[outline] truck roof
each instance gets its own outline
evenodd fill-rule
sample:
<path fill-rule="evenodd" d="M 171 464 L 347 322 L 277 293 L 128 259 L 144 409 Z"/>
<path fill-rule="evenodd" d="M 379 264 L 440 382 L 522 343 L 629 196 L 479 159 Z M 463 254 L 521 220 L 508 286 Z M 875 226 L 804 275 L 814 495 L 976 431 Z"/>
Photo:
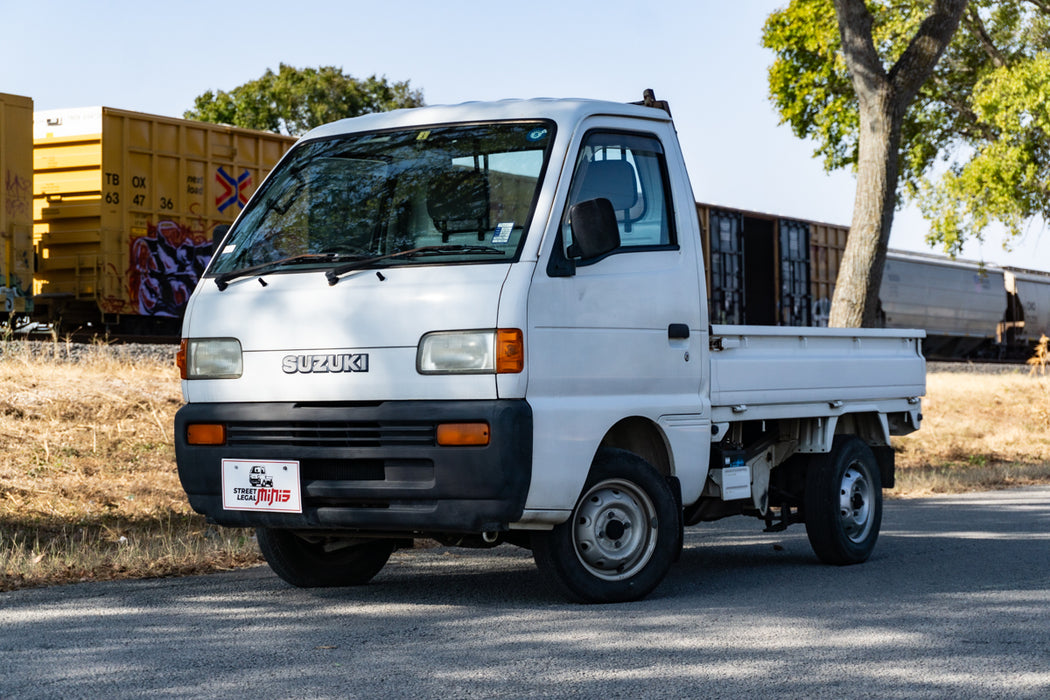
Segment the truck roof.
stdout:
<path fill-rule="evenodd" d="M 531 99 L 511 99 L 489 102 L 467 102 L 455 105 L 440 105 L 371 114 L 338 121 L 315 128 L 304 135 L 303 139 L 321 138 L 348 133 L 430 125 L 483 121 L 495 121 L 515 119 L 550 119 L 560 126 L 574 124 L 585 118 L 598 115 L 630 117 L 669 122 L 671 117 L 661 109 L 639 105 L 583 99 L 535 98 Z"/>

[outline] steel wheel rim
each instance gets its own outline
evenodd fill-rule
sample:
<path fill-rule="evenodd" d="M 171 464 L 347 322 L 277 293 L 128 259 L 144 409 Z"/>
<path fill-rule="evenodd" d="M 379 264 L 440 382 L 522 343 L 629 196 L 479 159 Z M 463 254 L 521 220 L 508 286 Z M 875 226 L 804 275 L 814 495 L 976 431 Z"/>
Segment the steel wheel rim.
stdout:
<path fill-rule="evenodd" d="M 851 542 L 860 543 L 867 537 L 872 527 L 873 512 L 872 483 L 865 470 L 854 462 L 844 472 L 840 486 L 839 503 L 839 517 L 843 532 Z"/>
<path fill-rule="evenodd" d="M 572 530 L 574 548 L 579 561 L 589 573 L 604 580 L 615 581 L 626 579 L 634 575 L 649 562 L 656 547 L 658 526 L 657 514 L 653 502 L 645 492 L 633 483 L 618 479 L 609 479 L 596 484 L 584 495 L 574 515 Z"/>

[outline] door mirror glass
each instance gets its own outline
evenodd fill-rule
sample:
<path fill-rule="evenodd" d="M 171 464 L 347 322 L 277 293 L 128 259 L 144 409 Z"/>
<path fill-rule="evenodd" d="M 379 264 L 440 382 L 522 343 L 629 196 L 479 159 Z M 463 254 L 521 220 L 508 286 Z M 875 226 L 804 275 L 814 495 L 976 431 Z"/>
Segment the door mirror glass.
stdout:
<path fill-rule="evenodd" d="M 579 202 L 570 208 L 570 222 L 573 243 L 569 246 L 568 253 L 570 258 L 577 258 L 586 260 L 600 257 L 611 252 L 620 246 L 620 238 L 615 211 L 610 200 L 604 197 Z"/>

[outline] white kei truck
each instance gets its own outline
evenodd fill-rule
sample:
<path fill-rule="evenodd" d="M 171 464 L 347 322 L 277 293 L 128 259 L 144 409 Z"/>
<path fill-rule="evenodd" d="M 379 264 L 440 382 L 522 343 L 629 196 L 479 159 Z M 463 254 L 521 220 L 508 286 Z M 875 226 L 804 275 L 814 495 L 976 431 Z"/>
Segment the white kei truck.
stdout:
<path fill-rule="evenodd" d="M 926 379 L 920 331 L 710 325 L 698 211 L 669 111 L 649 94 L 642 104 L 546 98 L 428 107 L 358 117 L 313 129 L 284 156 L 223 238 L 187 307 L 179 356 L 185 404 L 174 419 L 178 473 L 193 508 L 221 526 L 255 527 L 261 552 L 280 578 L 301 587 L 363 585 L 379 572 L 395 549 L 427 537 L 448 545 L 489 548 L 506 542 L 529 549 L 551 590 L 577 602 L 621 602 L 643 598 L 659 584 L 681 552 L 684 526 L 734 515 L 754 516 L 773 532 L 803 522 L 816 557 L 829 564 L 855 564 L 868 559 L 880 530 L 883 488 L 894 484 L 892 438 L 918 429 Z"/>

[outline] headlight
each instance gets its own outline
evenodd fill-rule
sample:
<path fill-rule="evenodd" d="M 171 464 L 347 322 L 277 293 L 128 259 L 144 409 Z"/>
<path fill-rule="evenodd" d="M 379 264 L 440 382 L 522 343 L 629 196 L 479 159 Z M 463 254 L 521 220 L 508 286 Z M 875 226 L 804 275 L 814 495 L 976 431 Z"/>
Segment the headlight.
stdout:
<path fill-rule="evenodd" d="M 417 370 L 423 374 L 447 374 L 520 373 L 524 367 L 523 334 L 519 329 L 490 329 L 483 330 L 431 332 L 423 336 L 417 349 Z"/>
<path fill-rule="evenodd" d="M 237 378 L 241 376 L 243 371 L 241 347 L 238 340 L 230 338 L 221 338 L 217 339 L 183 339 L 184 352 L 180 350 L 179 362 L 182 379 L 216 379 Z"/>
<path fill-rule="evenodd" d="M 417 369 L 421 374 L 444 373 L 492 373 L 495 369 L 494 354 L 495 330 L 474 331 L 434 332 L 423 336 L 418 347 L 417 356 Z"/>

